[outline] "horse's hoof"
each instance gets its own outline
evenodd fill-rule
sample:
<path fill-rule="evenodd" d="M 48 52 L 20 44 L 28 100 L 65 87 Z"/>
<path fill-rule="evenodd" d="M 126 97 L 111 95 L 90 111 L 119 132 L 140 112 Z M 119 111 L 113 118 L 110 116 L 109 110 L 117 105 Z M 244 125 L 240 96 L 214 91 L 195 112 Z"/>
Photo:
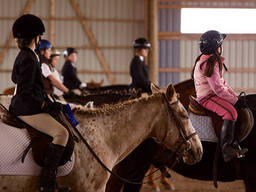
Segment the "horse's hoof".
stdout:
<path fill-rule="evenodd" d="M 159 187 L 155 187 L 157 188 L 153 188 L 148 192 L 160 192 L 161 191 Z"/>
<path fill-rule="evenodd" d="M 175 191 L 175 188 L 173 184 L 164 184 L 164 189 L 166 190 Z"/>

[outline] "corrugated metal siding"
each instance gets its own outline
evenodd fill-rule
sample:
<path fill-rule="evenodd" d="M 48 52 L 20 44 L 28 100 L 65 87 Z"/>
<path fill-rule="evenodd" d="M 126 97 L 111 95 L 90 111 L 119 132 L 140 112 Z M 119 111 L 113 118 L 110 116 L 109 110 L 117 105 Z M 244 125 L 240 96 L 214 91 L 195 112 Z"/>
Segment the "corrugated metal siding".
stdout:
<path fill-rule="evenodd" d="M 225 40 L 223 44 L 223 56 L 225 59 L 225 63 L 228 68 L 255 68 L 256 64 L 256 57 L 255 53 L 256 49 L 256 41 L 248 40 L 243 40 L 238 41 L 232 40 Z M 180 41 L 180 67 L 188 68 L 192 68 L 194 64 L 196 58 L 200 53 L 198 43 L 197 41 L 182 40 L 184 41 Z M 255 73 L 251 72 L 242 72 L 244 73 L 238 72 L 229 72 L 224 74 L 225 79 L 230 86 L 234 88 L 239 88 L 243 89 L 250 88 L 255 88 L 256 82 Z M 190 78 L 190 72 L 184 72 L 180 74 L 180 81 L 186 80 L 186 79 Z"/>
<path fill-rule="evenodd" d="M 129 65 L 133 55 L 132 50 L 132 42 L 138 37 L 145 36 L 144 21 L 144 0 L 76 0 L 82 13 L 85 18 L 103 19 L 126 19 L 130 21 L 124 22 L 120 21 L 116 22 L 99 21 L 87 20 L 88 24 L 92 31 L 96 39 L 99 46 L 123 46 L 119 48 L 113 48 L 101 49 L 107 63 L 110 67 L 111 71 L 125 72 L 120 74 L 114 74 L 117 83 L 130 83 L 129 70 Z M 55 39 L 54 46 L 64 47 L 73 46 L 90 46 L 89 40 L 82 27 L 80 21 L 76 20 L 55 20 Z M 83 70 L 104 71 L 93 49 L 78 49 L 78 63 L 77 61 L 78 70 Z M 19 16 L 24 7 L 27 0 L 0 0 L 0 16 L 9 17 L 15 17 Z M 69 0 L 55 0 L 55 17 L 60 18 L 77 17 L 75 12 Z M 49 0 L 35 0 L 29 12 L 43 18 L 48 18 L 49 16 L 50 5 Z M 0 20 L 0 33 L 2 38 L 0 38 L 0 46 L 4 45 L 6 40 L 10 33 L 14 20 L 7 20 Z M 0 65 L 0 69 L 12 69 L 13 63 L 19 49 L 10 48 L 6 56 L 2 65 Z M 88 74 L 79 73 L 79 76 L 83 81 L 98 80 L 104 79 L 104 84 L 110 84 L 104 73 Z M 10 78 L 10 73 L 1 73 L 0 82 L 0 92 L 4 89 L 12 85 Z M 49 40 L 49 24 L 48 20 L 43 20 L 46 28 L 46 34 L 42 37 Z M 57 68 L 60 70 L 64 62 L 64 58 L 61 58 L 59 66 Z M 15 46 L 15 42 L 13 41 L 11 46 Z M 130 20 L 134 19 L 139 20 L 135 22 Z"/>
<path fill-rule="evenodd" d="M 159 59 L 160 67 L 170 67 L 191 68 L 193 67 L 195 60 L 200 53 L 198 41 L 192 40 L 183 40 L 177 41 L 177 45 L 175 45 L 175 49 L 178 49 L 178 55 L 173 55 L 172 59 L 176 58 L 175 59 L 179 62 L 177 66 L 173 60 L 169 61 L 168 58 L 170 59 L 170 51 L 167 51 L 168 49 L 167 45 L 173 45 L 175 41 L 165 40 L 159 40 Z M 223 55 L 225 58 L 225 63 L 227 67 L 236 68 L 256 68 L 256 40 L 226 40 L 223 44 Z M 256 82 L 255 73 L 251 72 L 235 72 L 229 72 L 224 75 L 225 79 L 230 86 L 234 88 L 239 88 L 243 89 L 250 88 L 256 88 Z M 180 22 L 180 19 L 177 15 L 176 20 L 172 19 L 175 17 L 168 17 L 168 13 L 172 13 L 176 11 L 178 15 L 180 10 L 170 9 L 159 9 L 159 31 L 173 31 L 178 32 L 180 31 L 178 27 L 175 30 L 171 29 L 166 29 L 168 25 L 174 26 L 178 26 Z M 255 6 L 256 2 L 207 2 L 209 3 L 201 2 L 181 2 L 186 5 L 201 6 L 207 5 L 208 6 L 237 6 L 235 7 L 244 6 Z M 178 78 L 176 78 L 177 76 L 173 79 L 174 74 L 176 75 L 177 73 L 167 73 L 160 73 L 159 78 L 160 85 L 165 86 L 169 81 L 178 82 L 191 78 L 191 72 L 182 72 L 178 73 Z M 169 65 L 165 65 L 164 63 L 169 63 Z M 165 4 L 173 4 L 169 2 Z M 176 4 L 179 2 L 174 2 L 172 3 Z"/>
<path fill-rule="evenodd" d="M 159 40 L 159 67 L 162 68 L 169 68 L 173 67 L 174 68 L 179 67 L 179 45 L 180 47 L 179 41 L 165 40 Z M 161 32 L 175 32 L 180 31 L 180 10 L 170 9 L 159 9 L 158 12 L 158 24 L 159 22 L 158 31 Z M 175 83 L 179 82 L 179 73 L 175 72 L 169 73 L 171 72 L 160 72 L 159 75 L 159 85 L 161 86 L 165 86 L 171 83 L 175 84 Z"/>

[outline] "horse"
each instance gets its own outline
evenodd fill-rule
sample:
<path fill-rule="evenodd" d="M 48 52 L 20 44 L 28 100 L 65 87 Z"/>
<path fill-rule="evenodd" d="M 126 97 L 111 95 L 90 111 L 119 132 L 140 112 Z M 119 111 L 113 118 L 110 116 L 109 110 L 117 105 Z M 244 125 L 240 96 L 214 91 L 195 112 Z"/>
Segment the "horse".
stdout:
<path fill-rule="evenodd" d="M 82 95 L 97 94 L 126 94 L 130 92 L 130 86 L 125 84 L 120 84 L 116 85 L 113 85 L 103 86 L 92 88 L 86 87 L 82 89 Z"/>
<path fill-rule="evenodd" d="M 198 162 L 202 156 L 202 145 L 189 119 L 186 111 L 178 99 L 175 90 L 171 84 L 165 93 L 155 90 L 153 95 L 132 100 L 117 104 L 95 109 L 87 109 L 81 106 L 71 105 L 73 111 L 80 125 L 78 128 L 81 134 L 87 141 L 100 160 L 111 170 L 116 164 L 123 159 L 144 140 L 148 138 L 154 138 L 169 149 L 176 151 L 183 157 L 184 162 L 191 164 Z M 75 147 L 75 163 L 74 168 L 69 175 L 59 178 L 59 182 L 71 186 L 73 191 L 86 192 L 104 192 L 106 184 L 109 174 L 101 165 L 89 151 L 87 147 L 80 141 Z M 2 188 L 9 192 L 24 191 L 36 191 L 35 177 L 5 176 L 0 176 L 0 183 Z"/>
<path fill-rule="evenodd" d="M 134 150 L 128 157 L 114 167 L 114 172 L 124 177 L 132 178 L 139 182 L 143 180 L 145 174 L 148 170 L 151 163 L 166 166 L 178 173 L 189 178 L 209 181 L 213 180 L 213 165 L 217 144 L 213 142 L 202 141 L 204 151 L 202 159 L 200 162 L 194 165 L 187 165 L 180 161 L 174 166 L 171 163 L 171 161 L 165 161 L 173 157 L 173 152 L 162 145 L 153 141 L 148 141 Z M 217 179 L 224 182 L 229 181 L 233 181 L 238 179 L 242 179 L 245 185 L 245 192 L 256 192 L 256 154 L 256 125 L 254 125 L 252 130 L 245 140 L 240 143 L 242 147 L 248 148 L 245 158 L 235 160 L 226 164 L 221 156 L 218 159 Z M 185 108 L 188 108 L 189 100 L 189 95 L 195 95 L 195 90 L 193 80 L 187 80 L 176 85 L 175 84 L 175 89 L 182 99 L 182 102 Z M 130 192 L 128 191 L 137 192 L 140 190 L 141 186 L 137 185 L 127 184 L 112 176 L 111 176 L 107 184 L 107 188 L 106 192 L 120 192 L 123 187 L 123 191 Z M 248 95 L 243 97 L 245 97 L 249 106 L 253 113 L 253 117 L 256 118 L 256 95 Z M 136 169 L 141 166 L 145 169 Z M 151 151 L 152 147 L 155 151 Z M 156 154 L 162 154 L 160 156 Z"/>
<path fill-rule="evenodd" d="M 103 94 L 99 93 L 101 94 L 97 94 L 81 95 L 76 95 L 72 96 L 64 95 L 63 97 L 67 103 L 71 103 L 83 105 L 83 106 L 87 104 L 89 102 L 93 101 L 93 106 L 98 107 L 99 107 L 105 104 L 115 104 L 119 102 L 127 101 L 127 100 L 136 98 L 140 97 L 140 95 L 129 93 L 124 94 L 116 93 L 111 93 L 107 94 L 105 93 Z"/>

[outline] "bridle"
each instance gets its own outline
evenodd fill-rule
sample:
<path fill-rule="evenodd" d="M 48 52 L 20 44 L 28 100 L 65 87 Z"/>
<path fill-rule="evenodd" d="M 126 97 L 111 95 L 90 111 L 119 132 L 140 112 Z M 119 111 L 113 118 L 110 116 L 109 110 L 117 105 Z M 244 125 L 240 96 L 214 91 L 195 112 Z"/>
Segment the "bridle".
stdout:
<path fill-rule="evenodd" d="M 178 126 L 179 132 L 183 139 L 183 140 L 178 146 L 174 153 L 172 153 L 172 160 L 175 155 L 177 155 L 175 156 L 181 157 L 181 156 L 185 150 L 190 150 L 188 149 L 184 149 L 184 151 L 180 152 L 179 152 L 181 147 L 186 143 L 189 142 L 190 139 L 198 133 L 195 132 L 188 136 L 185 133 L 185 129 L 182 124 L 174 114 L 171 109 L 173 105 L 178 104 L 179 101 L 178 100 L 174 102 L 169 104 L 168 100 L 167 100 L 165 95 L 162 96 L 166 99 L 167 106 L 168 108 L 167 109 L 168 115 L 171 111 L 171 115 L 173 115 L 173 117 Z M 122 181 L 126 182 L 126 183 L 139 185 L 143 184 L 147 184 L 147 182 L 138 182 L 129 180 L 118 175 L 110 170 L 101 160 L 94 151 L 86 140 L 77 128 L 72 126 L 74 130 L 79 137 L 86 146 L 91 153 L 101 166 L 109 173 Z M 167 136 L 168 131 L 166 126 L 165 134 L 162 140 L 162 142 L 164 142 Z M 177 158 L 176 159 L 176 161 L 174 161 L 173 165 L 171 168 L 176 164 L 177 160 Z M 164 166 L 161 166 L 157 169 L 160 170 Z M 155 172 L 156 172 L 155 170 L 152 174 Z"/>
<path fill-rule="evenodd" d="M 185 128 L 181 122 L 177 117 L 173 111 L 175 111 L 171 108 L 173 108 L 173 106 L 178 104 L 179 102 L 178 98 L 175 102 L 169 103 L 169 102 L 165 96 L 164 97 L 167 104 L 167 111 L 170 117 L 171 114 L 171 116 L 174 120 L 176 124 L 180 134 L 183 140 L 178 146 L 173 153 L 178 158 L 180 158 L 184 152 L 185 152 L 191 149 L 190 148 L 185 148 L 182 152 L 181 149 L 184 144 L 189 144 L 189 146 L 191 146 L 191 144 L 189 140 L 196 135 L 197 135 L 196 131 L 193 133 L 187 136 L 185 130 Z M 162 143 L 164 142 L 167 136 L 167 128 L 166 126 L 165 134 L 161 142 Z"/>

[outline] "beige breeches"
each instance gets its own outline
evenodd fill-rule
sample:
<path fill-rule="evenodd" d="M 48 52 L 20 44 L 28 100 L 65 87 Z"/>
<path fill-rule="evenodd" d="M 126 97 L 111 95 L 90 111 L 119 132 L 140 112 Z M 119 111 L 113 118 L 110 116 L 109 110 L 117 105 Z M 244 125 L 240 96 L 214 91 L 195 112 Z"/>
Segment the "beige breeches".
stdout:
<path fill-rule="evenodd" d="M 28 116 L 18 116 L 19 118 L 31 126 L 39 131 L 48 135 L 52 137 L 53 139 L 52 143 L 60 145 L 65 147 L 67 143 L 69 135 L 69 134 L 65 127 L 62 125 L 51 116 L 49 114 L 45 113 L 39 113 L 41 114 L 37 114 Z"/>

